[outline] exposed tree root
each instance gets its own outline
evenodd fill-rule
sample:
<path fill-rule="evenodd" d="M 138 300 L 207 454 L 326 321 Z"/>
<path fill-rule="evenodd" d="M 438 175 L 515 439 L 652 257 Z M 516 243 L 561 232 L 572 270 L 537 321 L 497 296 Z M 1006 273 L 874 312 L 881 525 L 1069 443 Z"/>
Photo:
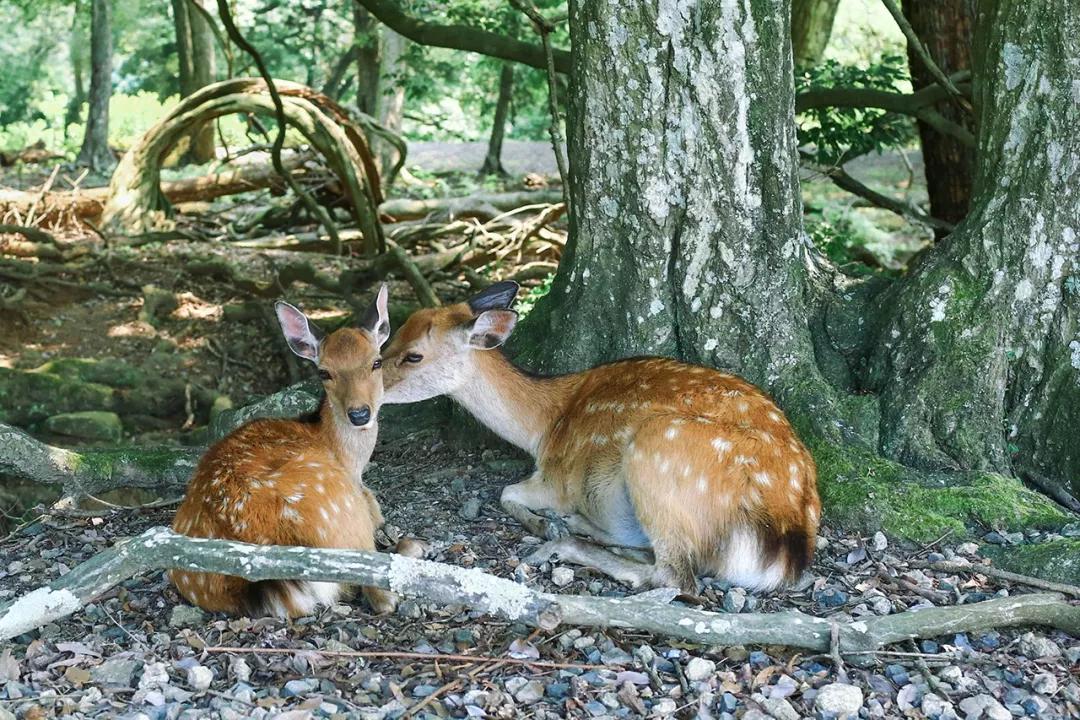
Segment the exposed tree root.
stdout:
<path fill-rule="evenodd" d="M 678 592 L 667 588 L 624 598 L 561 595 L 536 591 L 524 585 L 475 570 L 401 556 L 369 552 L 255 545 L 225 541 L 183 537 L 163 528 L 155 528 L 96 555 L 48 585 L 0 606 L 0 640 L 8 639 L 74 613 L 115 585 L 148 571 L 172 568 L 237 575 L 254 581 L 290 578 L 376 586 L 404 595 L 446 604 L 462 602 L 474 610 L 550 631 L 561 624 L 643 630 L 695 643 L 715 645 L 776 644 L 819 652 L 858 655 L 904 640 L 1017 625 L 1044 625 L 1080 635 L 1080 608 L 1053 594 L 1022 595 L 953 607 L 940 607 L 865 619 L 843 624 L 798 612 L 728 615 L 670 604 Z"/>

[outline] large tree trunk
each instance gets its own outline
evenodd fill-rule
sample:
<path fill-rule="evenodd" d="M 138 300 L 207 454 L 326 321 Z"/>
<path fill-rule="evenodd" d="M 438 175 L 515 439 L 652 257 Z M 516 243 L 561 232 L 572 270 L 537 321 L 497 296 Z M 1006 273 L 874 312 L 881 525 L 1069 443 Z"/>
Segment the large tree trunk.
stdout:
<path fill-rule="evenodd" d="M 72 66 L 73 86 L 73 92 L 66 106 L 64 124 L 64 134 L 66 139 L 69 125 L 80 122 L 82 106 L 87 100 L 84 76 L 85 70 L 84 36 L 81 30 L 80 18 L 82 3 L 78 1 L 75 3 L 69 44 L 69 54 Z"/>
<path fill-rule="evenodd" d="M 192 42 L 189 18 L 188 4 L 189 0 L 171 0 L 178 59 L 178 74 L 179 94 L 181 99 L 188 96 L 196 89 L 193 85 L 193 75 L 194 77 Z"/>
<path fill-rule="evenodd" d="M 508 114 L 513 92 L 514 76 L 514 71 L 512 63 L 503 63 L 500 71 L 499 90 L 494 115 L 492 129 L 484 162 L 480 170 L 480 175 L 489 175 L 494 174 L 503 175 L 507 174 L 501 163 L 501 154 Z"/>
<path fill-rule="evenodd" d="M 379 91 L 376 98 L 376 109 L 375 116 L 379 124 L 395 133 L 400 133 L 402 124 L 405 93 L 401 78 L 405 70 L 403 55 L 405 51 L 406 38 L 387 28 L 383 28 L 380 41 L 381 51 L 379 70 Z M 396 147 L 380 139 L 375 143 L 379 164 L 379 171 L 387 186 L 392 182 L 394 173 L 390 170 L 395 167 L 401 159 L 401 154 Z"/>
<path fill-rule="evenodd" d="M 974 150 L 952 136 L 942 134 L 921 120 L 918 124 L 923 154 L 931 215 L 956 225 L 967 215 L 971 202 L 975 163 Z M 903 0 L 903 11 L 916 33 L 945 74 L 971 69 L 971 46 L 974 21 L 972 3 L 968 0 Z M 974 131 L 973 117 L 954 102 L 944 101 L 934 109 L 950 121 Z M 909 66 L 914 86 L 921 87 L 934 84 L 934 78 L 914 51 L 908 48 Z"/>
<path fill-rule="evenodd" d="M 354 35 L 354 45 L 356 49 L 357 91 L 357 106 L 360 111 L 372 116 L 376 116 L 379 95 L 380 81 L 380 43 L 378 23 L 367 10 L 355 2 L 351 2 L 353 15 Z"/>
<path fill-rule="evenodd" d="M 819 63 L 830 39 L 837 9 L 840 0 L 792 0 L 792 14 L 791 37 L 794 60 L 797 66 L 811 66 Z"/>
<path fill-rule="evenodd" d="M 1034 471 L 1059 479 L 1072 478 L 1074 491 L 1080 491 L 1080 444 L 1075 441 L 1080 417 L 1080 287 L 1076 282 L 1080 204 L 1080 104 L 1080 5 L 1041 0 L 1023 4 L 989 1 L 981 4 L 975 48 L 975 99 L 979 137 L 975 197 L 970 215 L 948 240 L 923 260 L 905 283 L 894 289 L 884 306 L 894 308 L 875 359 L 873 379 L 882 399 L 884 451 L 906 463 L 927 467 Z"/>
<path fill-rule="evenodd" d="M 111 77 L 112 61 L 111 13 L 110 0 L 92 0 L 91 37 L 91 77 L 88 116 L 84 138 L 76 163 L 88 166 L 98 172 L 109 171 L 117 162 L 108 147 L 109 104 L 112 87 Z"/>
<path fill-rule="evenodd" d="M 204 87 L 216 82 L 215 40 L 210 26 L 203 14 L 191 8 L 188 14 L 191 36 L 192 64 L 191 94 Z M 189 159 L 196 164 L 203 164 L 215 159 L 214 123 L 206 123 L 193 132 L 189 152 Z M 203 8 L 205 0 L 187 0 Z"/>

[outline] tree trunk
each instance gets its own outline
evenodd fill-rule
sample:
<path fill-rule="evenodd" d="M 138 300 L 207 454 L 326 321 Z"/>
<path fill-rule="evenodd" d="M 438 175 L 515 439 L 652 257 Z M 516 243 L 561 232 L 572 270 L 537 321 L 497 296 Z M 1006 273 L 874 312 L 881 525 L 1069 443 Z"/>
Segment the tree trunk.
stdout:
<path fill-rule="evenodd" d="M 1080 115 L 1080 5 L 1041 0 L 1024 4 L 990 1 L 980 4 L 974 57 L 979 159 L 972 212 L 952 236 L 924 259 L 905 282 L 893 289 L 883 306 L 893 308 L 874 360 L 872 379 L 882 398 L 884 451 L 906 463 L 929 468 L 972 468 L 1041 473 L 1080 490 L 1080 448 L 1075 434 L 1080 418 L 1080 286 L 1077 282 L 1078 227 L 1080 212 Z"/>
<path fill-rule="evenodd" d="M 357 106 L 360 111 L 375 117 L 379 98 L 380 76 L 380 41 L 378 24 L 366 9 L 355 2 L 351 2 L 353 14 L 354 36 L 354 44 L 356 48 L 357 90 Z"/>
<path fill-rule="evenodd" d="M 974 178 L 975 152 L 952 136 L 943 135 L 921 120 L 918 124 L 923 154 L 931 216 L 956 225 L 966 216 L 970 208 Z M 903 0 L 903 11 L 916 33 L 945 74 L 971 69 L 971 48 L 974 20 L 971 0 Z M 955 102 L 944 101 L 933 108 L 947 119 L 974 132 L 974 122 L 971 114 L 960 108 Z M 913 50 L 909 48 L 909 68 L 915 87 L 924 87 L 936 81 Z M 939 238 L 946 234 L 939 230 Z"/>
<path fill-rule="evenodd" d="M 191 93 L 216 82 L 215 41 L 211 27 L 204 16 L 196 10 L 190 9 L 188 15 L 191 36 L 192 64 Z M 188 156 L 191 162 L 202 164 L 212 161 L 216 156 L 213 123 L 205 123 L 192 133 Z M 186 0 L 200 6 L 204 7 L 204 0 Z"/>
<path fill-rule="evenodd" d="M 380 45 L 382 52 L 379 67 L 379 90 L 376 100 L 376 119 L 382 126 L 395 133 L 400 133 L 403 118 L 404 90 L 401 78 L 405 68 L 403 56 L 407 39 L 388 28 L 383 28 Z M 397 165 L 401 158 L 400 152 L 390 144 L 379 139 L 375 142 L 379 164 L 379 171 L 387 187 L 393 181 L 392 169 Z"/>
<path fill-rule="evenodd" d="M 803 67 L 819 64 L 830 39 L 837 9 L 840 0 L 792 0 L 792 16 L 791 39 L 795 65 Z"/>
<path fill-rule="evenodd" d="M 507 118 L 513 93 L 514 73 L 512 63 L 503 63 L 500 73 L 498 98 L 496 103 L 491 134 L 484 162 L 479 172 L 482 176 L 495 174 L 504 176 L 508 174 L 501 164 L 501 154 Z"/>
<path fill-rule="evenodd" d="M 88 116 L 84 138 L 76 163 L 88 166 L 97 172 L 106 172 L 115 165 L 116 161 L 108 146 L 109 103 L 111 95 L 112 83 L 111 79 L 112 59 L 111 15 L 110 0 L 91 0 L 91 77 Z"/>
<path fill-rule="evenodd" d="M 84 39 L 80 29 L 80 17 L 82 2 L 75 2 L 69 45 L 69 53 L 72 65 L 73 85 L 73 92 L 65 109 L 64 134 L 66 139 L 69 125 L 80 122 L 82 105 L 87 101 L 84 76 L 85 70 L 83 45 Z"/>
<path fill-rule="evenodd" d="M 189 19 L 188 0 L 171 0 L 173 14 L 175 35 L 177 45 L 179 94 L 181 99 L 188 96 L 196 89 L 193 85 L 193 57 L 191 33 Z"/>

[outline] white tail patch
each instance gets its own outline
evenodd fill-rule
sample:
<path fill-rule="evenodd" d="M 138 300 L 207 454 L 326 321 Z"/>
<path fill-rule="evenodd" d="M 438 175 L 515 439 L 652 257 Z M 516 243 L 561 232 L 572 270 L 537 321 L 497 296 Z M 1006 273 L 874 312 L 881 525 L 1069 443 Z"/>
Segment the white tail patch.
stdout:
<path fill-rule="evenodd" d="M 783 584 L 785 577 L 785 568 L 781 559 L 777 559 L 766 565 L 761 562 L 762 549 L 760 540 L 755 532 L 744 526 L 736 526 L 732 531 L 724 548 L 717 570 L 722 577 L 733 584 L 749 589 L 758 590 L 771 590 Z"/>

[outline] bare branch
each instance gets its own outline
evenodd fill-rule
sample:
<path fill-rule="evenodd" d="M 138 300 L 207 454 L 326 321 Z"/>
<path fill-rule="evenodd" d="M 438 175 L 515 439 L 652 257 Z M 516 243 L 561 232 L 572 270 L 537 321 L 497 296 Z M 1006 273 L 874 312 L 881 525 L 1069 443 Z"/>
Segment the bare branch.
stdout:
<path fill-rule="evenodd" d="M 881 0 L 888 10 L 907 39 L 908 43 L 938 83 L 961 108 L 969 112 L 972 110 L 972 106 L 953 82 L 942 70 L 933 59 L 925 45 L 921 41 L 895 0 Z"/>

